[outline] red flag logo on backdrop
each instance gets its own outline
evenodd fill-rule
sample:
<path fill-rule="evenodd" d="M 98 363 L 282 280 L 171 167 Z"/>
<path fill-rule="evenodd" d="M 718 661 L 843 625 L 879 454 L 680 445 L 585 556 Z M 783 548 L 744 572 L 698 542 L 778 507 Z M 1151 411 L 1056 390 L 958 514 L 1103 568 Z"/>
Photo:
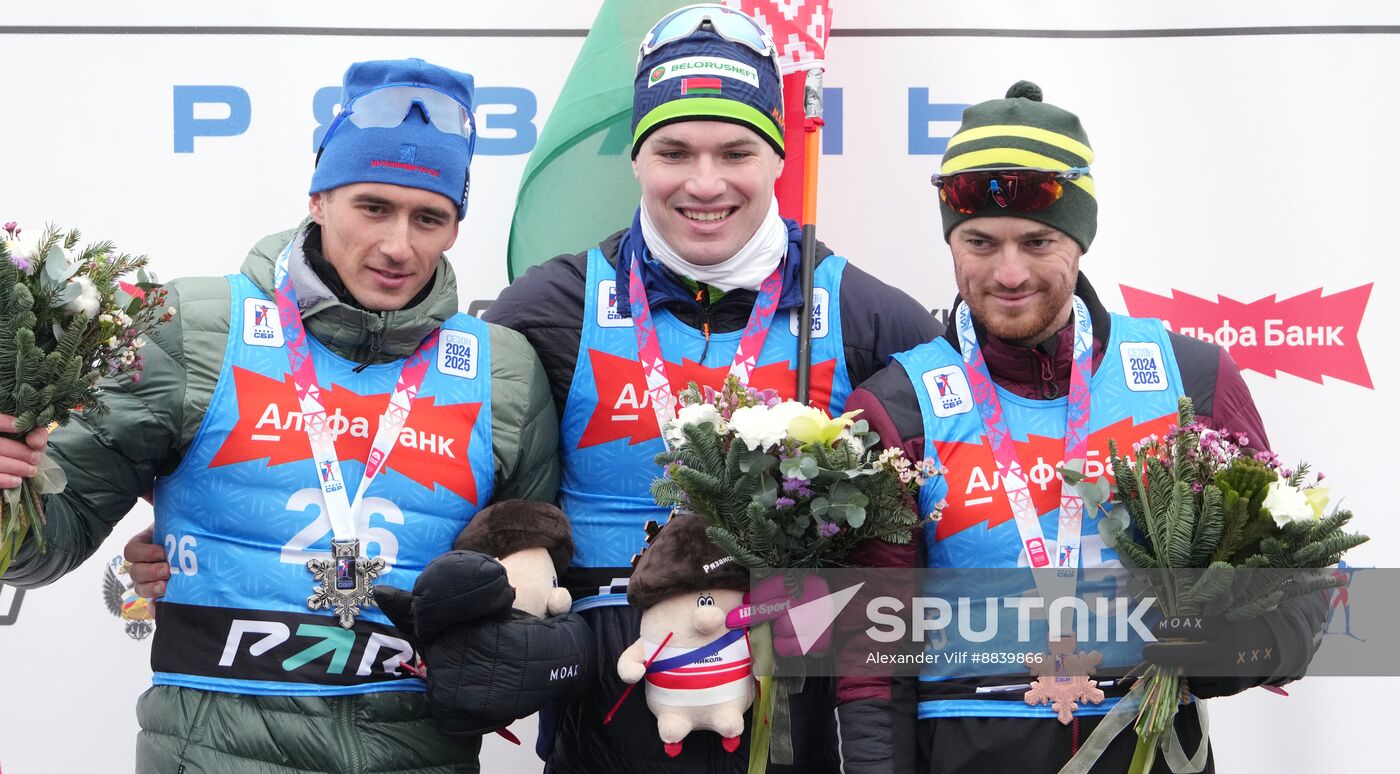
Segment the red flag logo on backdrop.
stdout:
<path fill-rule="evenodd" d="M 824 68 L 824 50 L 828 37 L 831 19 L 828 0 L 724 0 L 725 5 L 748 14 L 770 33 L 777 48 L 779 64 L 784 74 L 805 70 Z"/>
<path fill-rule="evenodd" d="M 1373 284 L 1325 296 L 1320 288 L 1280 301 L 1274 294 L 1247 304 L 1220 295 L 1216 302 L 1174 290 L 1168 298 L 1120 284 L 1126 307 L 1132 316 L 1162 318 L 1171 330 L 1225 347 L 1242 370 L 1252 370 L 1273 378 L 1280 371 L 1320 384 L 1324 375 L 1373 390 L 1373 385 L 1357 335 Z"/>

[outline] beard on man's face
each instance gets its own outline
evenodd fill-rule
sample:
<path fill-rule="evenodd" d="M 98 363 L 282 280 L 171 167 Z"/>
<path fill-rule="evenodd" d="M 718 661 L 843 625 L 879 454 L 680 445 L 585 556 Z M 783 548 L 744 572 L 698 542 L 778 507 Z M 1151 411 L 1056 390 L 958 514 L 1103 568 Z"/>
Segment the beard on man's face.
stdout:
<path fill-rule="evenodd" d="M 1060 320 L 1061 305 L 1047 298 L 1033 307 L 1022 311 L 1006 312 L 996 306 L 994 301 L 989 304 L 969 301 L 973 317 L 992 335 L 1005 342 L 1035 346 L 1061 329 Z"/>
<path fill-rule="evenodd" d="M 1072 296 L 1072 288 L 1068 288 L 1069 294 L 1057 294 L 1054 288 L 1035 286 L 1031 283 L 1017 288 L 970 286 L 965 277 L 958 277 L 959 289 L 973 316 L 989 334 L 1003 341 L 1024 346 L 1033 346 L 1055 334 L 1067 322 L 1066 311 Z M 997 300 L 996 295 L 1020 295 L 1029 292 L 1036 294 L 1029 305 L 1008 307 Z"/>

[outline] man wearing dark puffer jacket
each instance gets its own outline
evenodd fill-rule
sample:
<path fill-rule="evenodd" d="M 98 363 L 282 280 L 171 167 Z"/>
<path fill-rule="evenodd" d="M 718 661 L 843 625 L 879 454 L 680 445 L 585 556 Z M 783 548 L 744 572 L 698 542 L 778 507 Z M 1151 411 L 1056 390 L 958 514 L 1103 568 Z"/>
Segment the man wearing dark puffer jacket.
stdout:
<path fill-rule="evenodd" d="M 1200 421 L 1244 435 L 1255 449 L 1268 449 L 1262 422 L 1236 365 L 1224 349 L 1167 331 L 1162 322 L 1109 314 L 1078 266 L 1096 231 L 1097 206 L 1089 168 L 1094 154 L 1076 116 L 1042 101 L 1039 87 L 1021 81 L 1004 98 L 967 108 L 937 176 L 944 230 L 951 248 L 959 291 L 953 310 L 954 327 L 941 337 L 895 357 L 895 362 L 853 392 L 846 409 L 861 409 L 886 446 L 901 448 L 910 459 L 937 458 L 951 473 L 921 492 L 922 513 L 946 499 L 941 518 L 926 525 L 921 546 L 908 547 L 901 564 L 934 568 L 1013 568 L 1027 565 L 1025 546 L 1043 546 L 1052 563 L 1067 553 L 1075 570 L 1118 566 L 1117 557 L 1097 533 L 1098 513 L 1082 515 L 1078 538 L 1061 538 L 1059 478 L 1050 473 L 1044 486 L 1029 485 L 1024 499 L 1011 496 L 987 438 L 1007 437 L 1018 456 L 1043 439 L 1050 459 L 1060 459 L 1069 416 L 1087 417 L 1087 460 L 1107 460 L 1110 439 L 1122 449 L 1176 422 L 1178 397 L 1190 396 Z M 1049 774 L 1059 770 L 1125 691 L 1121 685 L 1100 684 L 1108 697 L 1100 704 L 1082 703 L 1070 723 L 1061 724 L 1050 707 L 1026 704 L 1025 671 L 1000 677 L 920 681 L 917 707 L 919 772 L 962 774 L 1008 771 Z M 1190 685 L 1197 698 L 1230 695 L 1253 685 L 1277 684 L 1302 674 L 1314 651 L 1327 607 L 1323 596 L 1310 594 L 1232 630 L 1221 641 L 1193 644 L 1220 664 L 1234 664 L 1236 652 L 1268 654 L 1260 677 L 1191 677 Z M 1110 744 L 1091 772 L 1126 771 L 1137 740 L 1130 728 Z M 1175 730 L 1188 757 L 1203 740 L 1195 703 L 1181 707 Z M 1170 658 L 1172 645 L 1161 644 L 1144 651 L 1148 658 Z M 1010 503 L 1034 502 L 1021 519 Z M 1160 759 L 1152 771 L 1165 774 L 1169 764 Z"/>
<path fill-rule="evenodd" d="M 801 265 L 798 229 L 778 215 L 773 188 L 783 163 L 780 81 L 767 36 L 746 17 L 719 6 L 699 6 L 670 15 L 655 27 L 673 37 L 648 36 L 635 81 L 633 161 L 643 198 L 632 226 L 585 253 L 554 258 L 517 279 L 486 312 L 485 319 L 523 332 L 540 354 L 561 415 L 563 477 L 559 503 L 572 521 L 576 551 L 566 582 L 597 639 L 599 678 L 583 700 L 558 708 L 546 770 L 558 774 L 597 772 L 741 772 L 747 769 L 747 738 L 737 753 L 725 753 L 716 734 L 695 734 L 675 759 L 667 756 L 645 702 L 635 694 L 606 725 L 603 720 L 625 689 L 614 668 L 619 654 L 638 637 L 639 612 L 627 605 L 626 586 L 633 556 L 644 546 L 648 521 L 665 523 L 667 513 L 652 500 L 649 483 L 660 474 L 652 459 L 664 448 L 639 354 L 639 339 L 658 341 L 666 379 L 674 392 L 692 381 L 718 387 L 743 347 L 759 345 L 749 384 L 794 396 Z M 939 325 L 916 302 L 823 248 L 815 268 L 811 393 L 815 405 L 839 413 L 851 388 L 882 367 L 890 355 L 939 334 Z M 794 764 L 768 771 L 834 774 L 839 767 L 832 681 L 812 679 L 792 700 Z M 841 743 L 891 734 L 887 725 L 888 683 L 841 684 Z M 752 322 L 772 322 L 765 338 L 753 339 L 744 330 Z M 543 748 L 551 741 L 548 723 L 541 727 Z M 868 771 L 847 759 L 846 772 Z M 655 337 L 643 337 L 642 326 L 654 328 Z"/>

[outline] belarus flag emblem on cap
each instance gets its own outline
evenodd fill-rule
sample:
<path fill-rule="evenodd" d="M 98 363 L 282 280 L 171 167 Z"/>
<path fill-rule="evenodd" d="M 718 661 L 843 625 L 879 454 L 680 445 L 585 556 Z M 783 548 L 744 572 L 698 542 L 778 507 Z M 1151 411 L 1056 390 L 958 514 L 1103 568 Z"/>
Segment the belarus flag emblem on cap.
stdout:
<path fill-rule="evenodd" d="M 689 77 L 682 79 L 681 88 L 681 95 L 720 95 L 722 91 L 722 80 L 717 77 Z"/>

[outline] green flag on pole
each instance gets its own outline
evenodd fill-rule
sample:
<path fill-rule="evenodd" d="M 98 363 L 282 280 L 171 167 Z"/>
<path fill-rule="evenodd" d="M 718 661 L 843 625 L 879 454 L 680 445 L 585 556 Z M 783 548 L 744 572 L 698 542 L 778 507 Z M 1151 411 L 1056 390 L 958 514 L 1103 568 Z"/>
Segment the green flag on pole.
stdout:
<path fill-rule="evenodd" d="M 529 159 L 520 184 L 508 244 L 508 276 L 513 280 L 528 268 L 561 253 L 578 252 L 598 243 L 611 232 L 630 223 L 641 195 L 630 165 L 630 122 L 637 53 L 642 37 L 663 14 L 687 4 L 684 0 L 605 0 L 596 18 Z"/>

